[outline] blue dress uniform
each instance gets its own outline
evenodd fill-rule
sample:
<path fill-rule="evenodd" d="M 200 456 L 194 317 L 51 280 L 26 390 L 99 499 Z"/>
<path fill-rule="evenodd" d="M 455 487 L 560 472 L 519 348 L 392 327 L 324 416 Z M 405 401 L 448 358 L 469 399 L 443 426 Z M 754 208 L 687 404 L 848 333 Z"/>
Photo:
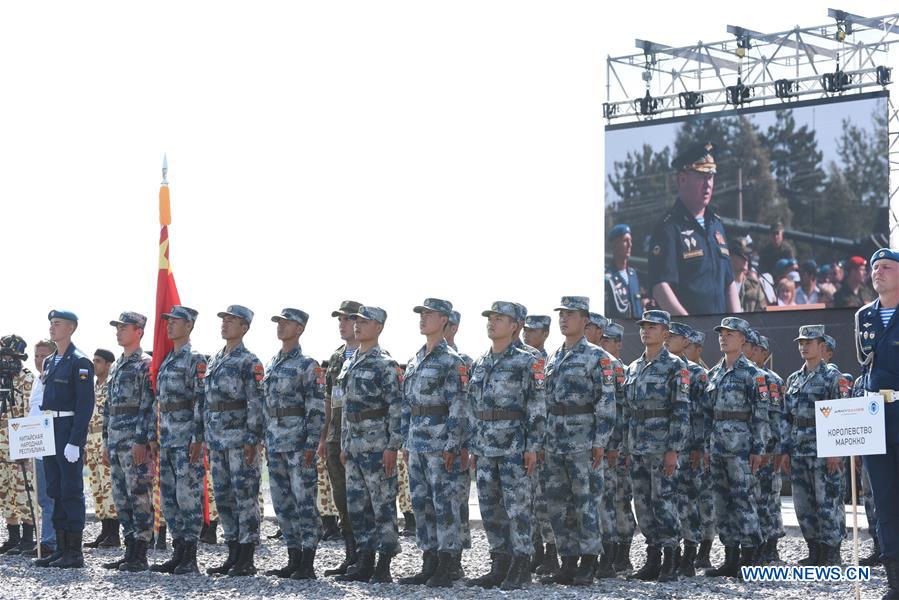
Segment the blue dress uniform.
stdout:
<path fill-rule="evenodd" d="M 609 318 L 639 318 L 642 314 L 639 279 L 636 270 L 628 265 L 625 270 L 628 279 L 622 277 L 621 272 L 615 269 L 614 264 L 608 263 L 605 268 L 604 282 L 605 286 L 605 315 Z M 624 235 L 632 233 L 630 227 L 625 224 L 618 224 L 609 231 L 608 238 L 610 242 Z"/>
<path fill-rule="evenodd" d="M 890 588 L 889 598 L 899 598 L 899 500 L 899 405 L 899 320 L 895 311 L 885 326 L 881 317 L 881 305 L 879 299 L 862 307 L 855 315 L 855 335 L 858 358 L 864 369 L 864 390 L 884 394 L 884 414 L 886 434 L 886 453 L 881 455 L 869 455 L 862 458 L 870 479 L 877 515 L 877 533 Z M 870 261 L 872 268 L 878 260 L 890 260 L 899 262 L 899 250 L 882 249 L 875 252 Z"/>
<path fill-rule="evenodd" d="M 56 454 L 44 457 L 43 464 L 46 478 L 48 495 L 54 500 L 53 523 L 57 536 L 58 550 L 75 551 L 80 555 L 83 529 L 85 524 L 85 502 L 83 492 L 84 449 L 88 427 L 94 408 L 94 371 L 91 359 L 77 348 L 71 343 L 57 362 L 58 351 L 46 360 L 42 378 L 44 386 L 42 410 L 53 415 Z M 59 318 L 77 322 L 77 316 L 70 312 L 54 310 L 49 313 L 48 320 Z M 67 444 L 79 447 L 79 456 L 75 462 L 69 462 L 63 454 Z"/>

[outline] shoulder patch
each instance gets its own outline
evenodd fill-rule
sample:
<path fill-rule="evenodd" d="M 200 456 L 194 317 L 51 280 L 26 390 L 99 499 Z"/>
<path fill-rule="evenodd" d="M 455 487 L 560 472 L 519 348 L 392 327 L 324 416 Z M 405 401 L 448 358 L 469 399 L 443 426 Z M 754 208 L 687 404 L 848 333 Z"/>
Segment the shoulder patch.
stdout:
<path fill-rule="evenodd" d="M 254 378 L 258 384 L 263 381 L 264 375 L 264 368 L 261 363 L 256 363 L 253 367 Z"/>
<path fill-rule="evenodd" d="M 600 360 L 600 364 L 604 369 L 610 367 L 611 365 L 611 360 L 607 358 L 601 358 Z"/>
<path fill-rule="evenodd" d="M 397 366 L 396 365 L 395 369 L 398 381 L 403 384 L 404 378 L 404 371 L 401 367 Z"/>
<path fill-rule="evenodd" d="M 461 381 L 464 386 L 468 384 L 469 377 L 468 376 L 468 368 L 464 364 L 456 368 L 459 372 Z"/>
<path fill-rule="evenodd" d="M 199 361 L 196 368 L 197 378 L 201 380 L 205 379 L 206 375 L 207 368 L 207 364 L 204 360 L 200 362 Z"/>

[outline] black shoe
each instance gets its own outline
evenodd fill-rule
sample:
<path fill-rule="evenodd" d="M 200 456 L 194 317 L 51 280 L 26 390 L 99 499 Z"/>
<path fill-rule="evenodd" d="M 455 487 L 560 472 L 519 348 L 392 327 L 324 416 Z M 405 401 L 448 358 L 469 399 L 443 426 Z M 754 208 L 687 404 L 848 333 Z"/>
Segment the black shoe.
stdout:
<path fill-rule="evenodd" d="M 66 532 L 63 530 L 56 530 L 56 542 L 57 546 L 55 551 L 51 554 L 40 559 L 35 560 L 33 563 L 35 566 L 44 568 L 49 567 L 50 563 L 60 559 L 64 554 L 66 547 Z"/>
<path fill-rule="evenodd" d="M 677 570 L 675 556 L 675 548 L 671 546 L 667 546 L 662 549 L 663 555 L 663 559 L 658 574 L 657 581 L 662 582 L 668 582 L 677 581 Z"/>
<path fill-rule="evenodd" d="M 341 532 L 337 522 L 337 517 L 333 516 L 326 516 L 322 518 L 322 524 L 321 541 L 328 541 L 340 539 L 341 535 Z"/>
<path fill-rule="evenodd" d="M 818 542 L 810 540 L 806 540 L 808 547 L 808 556 L 805 558 L 798 561 L 798 564 L 804 566 L 811 566 L 818 565 L 821 555 L 822 550 L 821 546 Z"/>
<path fill-rule="evenodd" d="M 414 515 L 412 512 L 403 513 L 404 519 L 404 526 L 398 535 L 405 537 L 415 537 L 416 533 L 416 523 Z"/>
<path fill-rule="evenodd" d="M 30 551 L 35 547 L 34 534 L 35 530 L 34 525 L 28 524 L 22 524 L 22 532 L 21 539 L 18 545 L 10 550 L 6 553 L 8 556 L 21 555 L 28 551 Z"/>
<path fill-rule="evenodd" d="M 211 520 L 208 525 L 204 524 L 201 530 L 199 541 L 206 544 L 215 545 L 218 543 L 217 538 L 217 528 L 218 520 Z"/>
<path fill-rule="evenodd" d="M 831 545 L 820 544 L 821 549 L 822 548 L 820 557 L 818 564 L 822 566 L 841 566 L 842 562 L 840 552 L 840 545 L 830 546 Z"/>
<path fill-rule="evenodd" d="M 559 569 L 559 561 L 555 544 L 547 544 L 545 550 L 542 563 L 536 568 L 535 573 L 542 576 L 547 576 L 555 574 Z"/>
<path fill-rule="evenodd" d="M 678 575 L 685 577 L 693 577 L 696 575 L 695 568 L 695 561 L 697 554 L 697 544 L 690 542 L 684 542 L 684 551 L 678 567 Z"/>
<path fill-rule="evenodd" d="M 134 538 L 128 535 L 125 539 L 125 551 L 123 557 L 118 560 L 102 564 L 103 569 L 117 570 L 120 565 L 129 561 L 132 556 L 134 548 Z M 58 539 L 58 532 L 57 537 Z"/>
<path fill-rule="evenodd" d="M 369 580 L 369 583 L 391 583 L 393 582 L 390 569 L 393 553 L 378 552 L 378 561 L 373 574 Z"/>
<path fill-rule="evenodd" d="M 317 548 L 305 548 L 300 551 L 299 563 L 298 567 L 290 577 L 293 580 L 313 580 L 317 579 L 314 567 L 314 561 Z"/>
<path fill-rule="evenodd" d="M 876 566 L 882 564 L 880 556 L 881 553 L 878 539 L 875 534 L 875 536 L 873 539 L 874 546 L 871 554 L 867 557 L 859 560 L 859 566 Z"/>
<path fill-rule="evenodd" d="M 703 539 L 700 543 L 696 558 L 694 562 L 695 568 L 711 569 L 712 567 L 710 560 L 710 552 L 713 541 L 710 539 Z"/>
<path fill-rule="evenodd" d="M 561 566 L 554 574 L 542 577 L 539 583 L 548 584 L 553 584 L 570 585 L 576 575 L 578 566 L 578 556 L 561 556 Z"/>
<path fill-rule="evenodd" d="M 578 568 L 572 580 L 571 585 L 576 586 L 588 586 L 593 584 L 595 571 L 597 566 L 597 555 L 582 555 L 580 561 Z"/>
<path fill-rule="evenodd" d="M 50 567 L 59 568 L 84 568 L 84 560 L 82 550 L 82 532 L 67 532 L 65 534 L 65 551 L 61 558 L 49 564 Z"/>
<path fill-rule="evenodd" d="M 450 574 L 452 581 L 456 581 L 460 580 L 464 578 L 465 574 L 461 561 L 462 557 L 462 549 L 453 553 L 453 565 Z"/>
<path fill-rule="evenodd" d="M 661 550 L 659 546 L 651 545 L 647 545 L 647 560 L 641 569 L 627 577 L 627 579 L 635 579 L 643 581 L 653 581 L 657 579 L 659 575 L 661 567 Z"/>
<path fill-rule="evenodd" d="M 355 539 L 352 533 L 344 533 L 345 547 L 345 559 L 339 566 L 333 569 L 329 569 L 324 571 L 325 576 L 343 575 L 347 574 L 349 568 L 357 562 L 357 549 Z"/>
<path fill-rule="evenodd" d="M 166 537 L 167 531 L 167 527 L 164 525 L 160 525 L 157 533 L 155 539 L 155 550 L 167 550 Z"/>
<path fill-rule="evenodd" d="M 118 570 L 122 572 L 141 572 L 150 570 L 147 558 L 147 552 L 149 543 L 143 540 L 135 539 L 130 559 L 118 566 Z"/>
<path fill-rule="evenodd" d="M 159 564 L 152 565 L 149 570 L 153 572 L 158 572 L 171 574 L 182 561 L 184 554 L 184 540 L 180 539 L 173 539 L 172 545 L 173 547 L 173 553 L 169 560 Z"/>
<path fill-rule="evenodd" d="M 779 563 L 781 560 L 779 554 L 778 548 L 778 544 L 779 538 L 775 537 L 769 539 L 766 554 L 766 558 L 769 563 Z"/>
<path fill-rule="evenodd" d="M 267 536 L 267 539 L 274 540 L 280 539 L 283 537 L 283 533 L 281 529 L 279 528 L 274 534 Z"/>
<path fill-rule="evenodd" d="M 435 554 L 435 566 L 430 577 L 426 580 L 425 585 L 430 588 L 448 588 L 453 586 L 453 571 L 456 565 L 456 552 L 440 552 Z"/>
<path fill-rule="evenodd" d="M 97 536 L 94 540 L 90 542 L 84 543 L 84 547 L 94 549 L 98 548 L 101 542 L 106 538 L 109 533 L 109 525 L 108 520 L 105 519 L 101 521 L 101 530 Z"/>
<path fill-rule="evenodd" d="M 544 546 L 542 542 L 535 542 L 533 548 L 533 552 L 531 556 L 530 571 L 534 573 L 542 563 L 545 553 Z"/>
<path fill-rule="evenodd" d="M 273 576 L 281 578 L 290 578 L 299 567 L 300 563 L 301 551 L 299 548 L 295 548 L 287 547 L 288 561 L 286 565 L 279 569 L 272 569 L 264 571 L 264 575 L 269 576 Z"/>
<path fill-rule="evenodd" d="M 424 550 L 422 557 L 422 566 L 420 572 L 415 575 L 398 579 L 398 583 L 404 585 L 421 585 L 426 583 L 434 574 L 438 566 L 438 552 L 431 550 Z"/>
<path fill-rule="evenodd" d="M 491 552 L 491 568 L 489 572 L 466 583 L 470 587 L 481 587 L 485 589 L 489 589 L 500 585 L 508 572 L 511 562 L 511 556 L 503 553 L 495 553 Z"/>
<path fill-rule="evenodd" d="M 108 519 L 103 522 L 108 522 L 108 534 L 100 543 L 98 547 L 101 548 L 106 548 L 121 547 L 120 526 L 118 519 Z"/>
<path fill-rule="evenodd" d="M 363 550 L 358 553 L 357 562 L 348 568 L 346 573 L 335 577 L 335 581 L 358 582 L 368 582 L 374 573 L 375 567 L 375 551 Z"/>
<path fill-rule="evenodd" d="M 12 525 L 8 525 L 6 526 L 8 533 L 8 538 L 6 542 L 0 546 L 0 554 L 5 554 L 14 548 L 18 546 L 21 540 L 21 529 L 18 524 Z"/>
<path fill-rule="evenodd" d="M 613 542 L 608 542 L 603 544 L 603 553 L 596 569 L 595 575 L 597 579 L 615 578 L 617 574 L 614 567 L 617 549 L 617 544 Z"/>
<path fill-rule="evenodd" d="M 244 543 L 239 545 L 239 552 L 237 561 L 227 573 L 227 577 L 250 576 L 256 575 L 257 571 L 254 563 L 255 543 Z"/>
<path fill-rule="evenodd" d="M 206 573 L 209 575 L 223 575 L 227 574 L 233 565 L 237 562 L 240 548 L 240 546 L 237 541 L 227 541 L 228 551 L 228 555 L 223 564 L 218 567 L 212 568 L 207 568 Z"/>
<path fill-rule="evenodd" d="M 725 546 L 725 560 L 723 564 L 716 568 L 706 570 L 704 574 L 708 577 L 737 577 L 740 572 L 739 568 L 740 562 L 740 550 L 739 546 Z"/>
<path fill-rule="evenodd" d="M 634 569 L 630 559 L 631 541 L 627 542 L 620 542 L 616 544 L 614 565 L 613 566 L 616 573 L 628 572 Z"/>
<path fill-rule="evenodd" d="M 195 574 L 199 574 L 197 562 L 197 552 L 198 542 L 195 541 L 191 542 L 182 541 L 183 552 L 181 562 L 177 565 L 173 571 L 173 575 Z"/>
<path fill-rule="evenodd" d="M 883 595 L 881 600 L 899 600 L 899 561 L 887 558 L 883 562 L 886 573 L 888 589 L 887 594 Z"/>
<path fill-rule="evenodd" d="M 530 557 L 527 555 L 513 555 L 507 574 L 500 585 L 500 590 L 507 591 L 521 589 L 531 582 L 530 575 Z"/>
<path fill-rule="evenodd" d="M 49 556 L 55 552 L 55 548 L 53 548 L 41 542 L 40 547 L 40 551 L 42 559 Z M 22 555 L 31 558 L 37 557 L 38 551 L 37 545 L 31 550 L 23 553 Z"/>

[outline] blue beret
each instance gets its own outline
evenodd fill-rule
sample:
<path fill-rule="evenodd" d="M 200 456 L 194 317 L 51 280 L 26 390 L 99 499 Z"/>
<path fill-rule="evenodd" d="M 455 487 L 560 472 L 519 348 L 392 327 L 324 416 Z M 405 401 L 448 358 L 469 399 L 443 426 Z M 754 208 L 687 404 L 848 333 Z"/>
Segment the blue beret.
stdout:
<path fill-rule="evenodd" d="M 78 318 L 76 314 L 70 311 L 64 310 L 58 310 L 54 309 L 49 312 L 48 316 L 48 320 L 56 319 L 60 319 L 69 320 L 78 323 Z"/>
<path fill-rule="evenodd" d="M 614 240 L 618 238 L 627 234 L 631 234 L 631 228 L 626 224 L 618 224 L 611 228 L 609 232 L 608 236 L 610 240 Z"/>
<path fill-rule="evenodd" d="M 872 256 L 870 260 L 870 264 L 873 268 L 874 263 L 878 260 L 883 259 L 891 260 L 899 262 L 899 251 L 889 248 L 881 248 L 875 252 Z"/>

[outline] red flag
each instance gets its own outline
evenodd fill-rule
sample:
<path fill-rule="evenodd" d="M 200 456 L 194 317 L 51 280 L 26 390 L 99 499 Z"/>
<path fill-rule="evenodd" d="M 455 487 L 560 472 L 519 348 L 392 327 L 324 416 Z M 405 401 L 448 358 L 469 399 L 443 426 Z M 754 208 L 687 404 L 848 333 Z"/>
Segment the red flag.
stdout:
<path fill-rule="evenodd" d="M 173 305 L 180 304 L 180 300 L 169 257 L 169 242 L 167 226 L 171 223 L 170 201 L 168 183 L 166 179 L 168 161 L 164 161 L 163 170 L 163 179 L 159 193 L 159 219 L 161 224 L 159 247 L 159 264 L 157 280 L 155 320 L 151 374 L 155 390 L 156 375 L 165 357 L 173 348 L 173 344 L 167 334 L 165 320 L 161 318 L 162 314 L 170 311 Z"/>

